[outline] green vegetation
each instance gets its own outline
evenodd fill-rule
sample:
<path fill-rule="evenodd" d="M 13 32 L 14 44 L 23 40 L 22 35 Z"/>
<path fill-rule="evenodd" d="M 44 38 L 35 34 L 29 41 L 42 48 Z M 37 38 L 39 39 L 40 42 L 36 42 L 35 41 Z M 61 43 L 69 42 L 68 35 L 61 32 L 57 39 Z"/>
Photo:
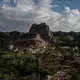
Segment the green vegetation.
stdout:
<path fill-rule="evenodd" d="M 73 55 L 74 54 L 76 53 L 71 50 L 60 49 L 56 50 L 58 49 L 53 49 L 53 47 L 49 46 L 48 46 L 45 51 L 44 53 L 36 53 L 32 54 L 27 52 L 25 53 L 16 53 L 5 51 L 1 51 L 0 49 L 0 80 L 22 80 L 18 78 L 22 78 L 21 77 L 23 78 L 28 76 L 35 75 L 36 77 L 40 76 L 40 78 L 45 77 L 47 76 L 45 75 L 51 75 L 51 76 L 55 74 L 59 71 L 61 71 L 61 69 L 66 69 L 67 71 L 67 65 L 69 69 L 69 65 L 71 67 L 70 70 L 70 72 L 68 73 L 72 78 L 72 80 L 78 80 L 80 79 L 76 79 L 80 76 L 77 74 L 80 74 L 80 64 L 77 60 L 76 62 Z"/>
<path fill-rule="evenodd" d="M 38 75 L 37 74 L 42 76 L 51 75 L 55 74 L 58 70 L 59 66 L 58 64 L 60 64 L 53 61 L 55 61 L 54 59 L 56 59 L 57 62 L 57 59 L 56 58 L 59 56 L 54 56 L 54 53 L 53 55 L 52 53 L 50 54 L 49 50 L 45 52 L 43 54 L 37 53 L 36 53 L 33 55 L 29 53 L 22 53 L 24 54 L 19 53 L 15 53 L 3 51 L 0 51 L 0 79 L 3 80 L 15 80 L 20 77 L 23 77 L 28 76 L 34 74 Z M 52 56 L 54 57 L 52 57 L 53 59 L 50 59 L 51 55 Z"/>

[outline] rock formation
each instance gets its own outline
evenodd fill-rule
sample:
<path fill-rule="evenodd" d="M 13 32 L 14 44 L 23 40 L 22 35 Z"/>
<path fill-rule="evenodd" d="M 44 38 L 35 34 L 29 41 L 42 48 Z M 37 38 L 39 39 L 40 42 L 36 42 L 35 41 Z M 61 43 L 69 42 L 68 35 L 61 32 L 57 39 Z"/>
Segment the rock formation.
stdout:
<path fill-rule="evenodd" d="M 44 23 L 39 24 L 37 25 L 38 24 L 33 24 L 31 27 L 29 31 L 29 34 L 39 33 L 42 38 L 47 41 L 52 42 L 56 42 L 56 40 L 53 36 L 52 32 L 49 28 L 49 26 L 48 26 Z"/>

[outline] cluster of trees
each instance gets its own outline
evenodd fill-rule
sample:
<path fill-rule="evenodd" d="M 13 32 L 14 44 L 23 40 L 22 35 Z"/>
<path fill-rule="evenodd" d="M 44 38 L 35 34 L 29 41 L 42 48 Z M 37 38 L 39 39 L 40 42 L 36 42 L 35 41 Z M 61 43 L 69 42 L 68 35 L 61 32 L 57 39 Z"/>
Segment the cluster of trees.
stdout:
<path fill-rule="evenodd" d="M 27 33 L 17 31 L 16 29 L 15 31 L 9 32 L 0 32 L 0 38 L 7 39 L 14 39 L 23 38 L 27 36 Z"/>

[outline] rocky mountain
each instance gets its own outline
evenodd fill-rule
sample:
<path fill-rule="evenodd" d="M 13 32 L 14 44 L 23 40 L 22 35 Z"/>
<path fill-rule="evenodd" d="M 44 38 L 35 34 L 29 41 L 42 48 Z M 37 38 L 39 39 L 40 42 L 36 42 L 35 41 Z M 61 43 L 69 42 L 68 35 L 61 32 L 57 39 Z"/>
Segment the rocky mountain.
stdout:
<path fill-rule="evenodd" d="M 79 39 L 80 35 L 80 32 L 72 32 L 74 31 L 68 32 L 61 32 L 63 31 L 54 32 L 50 30 L 49 26 L 44 23 L 38 24 L 37 25 L 36 23 L 32 25 L 29 31 L 29 32 L 26 33 L 17 31 L 16 29 L 16 31 L 8 32 L 0 32 L 0 48 L 9 48 L 11 44 L 12 45 L 16 46 L 17 49 L 17 46 L 20 50 L 20 46 L 22 48 L 21 46 L 23 46 L 24 50 L 25 49 L 30 46 L 32 45 L 33 47 L 35 45 L 37 48 L 40 44 L 40 46 L 43 45 L 44 45 L 43 47 L 45 47 L 45 43 L 46 44 L 50 43 L 51 44 L 54 46 L 54 44 L 58 45 L 62 46 L 60 45 L 67 46 L 80 46 L 80 42 L 79 44 L 80 38 Z"/>
<path fill-rule="evenodd" d="M 32 34 L 39 33 L 44 40 L 51 42 L 56 42 L 56 40 L 53 35 L 51 29 L 50 31 L 49 26 L 44 23 L 40 23 L 42 24 L 33 24 L 30 29 L 29 32 L 29 34 Z"/>
<path fill-rule="evenodd" d="M 30 29 L 29 32 L 25 33 L 22 33 L 18 31 L 6 32 L 1 32 L 1 33 L 0 37 L 4 39 L 6 39 L 6 42 L 5 40 L 3 45 L 4 49 L 8 49 L 6 50 L 10 49 L 10 46 L 14 46 L 14 50 L 15 49 L 23 51 L 27 50 L 29 47 L 29 51 L 32 51 L 33 53 L 33 49 L 31 48 L 35 47 L 35 49 L 34 50 L 43 48 L 44 49 L 47 45 L 49 43 L 56 43 L 56 38 L 54 38 L 54 37 L 51 30 L 49 29 L 49 25 L 48 27 L 45 23 L 40 23 L 42 24 L 33 24 Z M 41 51 L 43 51 L 42 49 Z"/>

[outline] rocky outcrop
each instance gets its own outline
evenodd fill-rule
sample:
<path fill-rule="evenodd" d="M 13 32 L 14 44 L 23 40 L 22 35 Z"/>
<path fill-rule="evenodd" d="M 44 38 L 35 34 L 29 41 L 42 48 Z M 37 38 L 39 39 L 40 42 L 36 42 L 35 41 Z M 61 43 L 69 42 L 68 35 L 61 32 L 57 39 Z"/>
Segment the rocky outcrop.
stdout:
<path fill-rule="evenodd" d="M 47 41 L 52 42 L 56 42 L 56 40 L 53 36 L 52 32 L 49 28 L 49 26 L 48 26 L 44 23 L 39 24 L 37 25 L 38 24 L 33 24 L 30 29 L 29 32 L 29 34 L 32 34 L 39 33 L 42 38 Z"/>
<path fill-rule="evenodd" d="M 13 44 L 15 51 L 16 49 L 20 51 L 24 51 L 22 52 L 27 51 L 31 53 L 42 52 L 40 53 L 44 52 L 44 50 L 48 43 L 43 40 L 39 34 L 31 34 L 33 35 L 28 35 L 30 36 L 26 39 L 18 40 L 16 40 Z"/>

